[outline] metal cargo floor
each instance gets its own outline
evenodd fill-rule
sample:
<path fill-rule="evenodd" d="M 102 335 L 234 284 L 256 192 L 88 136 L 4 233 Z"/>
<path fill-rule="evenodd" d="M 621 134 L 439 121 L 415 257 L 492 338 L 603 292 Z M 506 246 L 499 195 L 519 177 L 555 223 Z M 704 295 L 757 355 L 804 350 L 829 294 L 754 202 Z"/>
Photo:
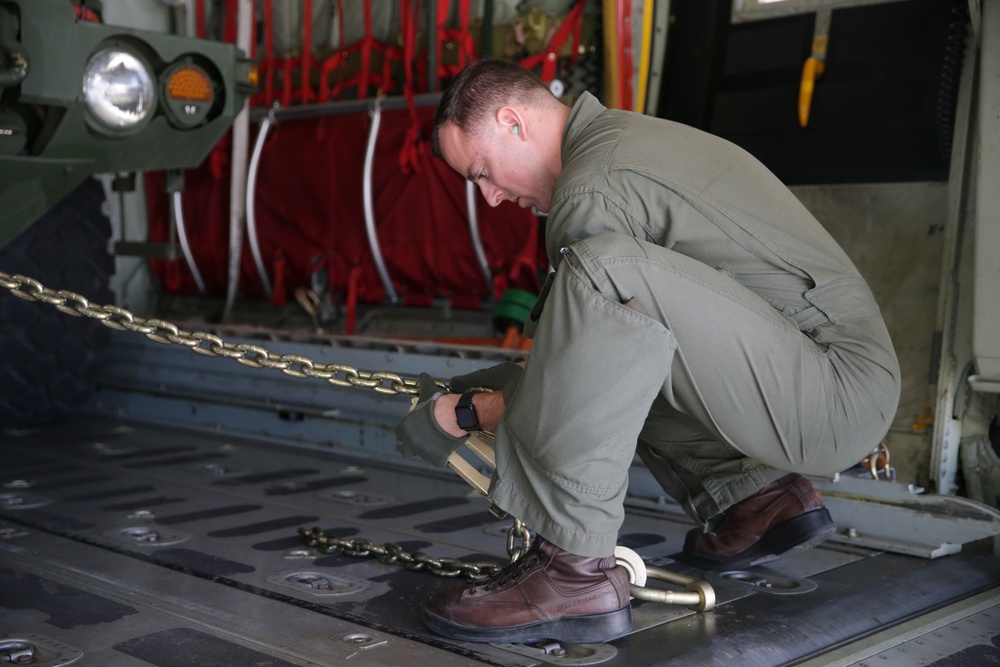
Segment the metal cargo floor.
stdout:
<path fill-rule="evenodd" d="M 673 561 L 691 524 L 680 514 L 630 507 L 619 540 L 651 563 L 711 582 L 719 599 L 713 612 L 696 613 L 682 607 L 633 600 L 634 632 L 610 644 L 519 646 L 453 642 L 432 634 L 421 622 L 421 602 L 430 591 L 448 581 L 370 559 L 307 549 L 296 529 L 317 526 L 332 536 L 365 538 L 440 557 L 503 561 L 508 523 L 491 519 L 486 503 L 454 475 L 359 461 L 328 452 L 94 417 L 80 417 L 69 424 L 3 437 L 0 503 L 0 662 L 18 650 L 34 651 L 35 664 L 181 667 L 213 665 L 501 665 L 710 665 L 851 664 L 876 655 L 875 665 L 996 665 L 1000 649 L 1000 558 L 970 551 L 930 560 L 832 543 L 724 579 Z"/>

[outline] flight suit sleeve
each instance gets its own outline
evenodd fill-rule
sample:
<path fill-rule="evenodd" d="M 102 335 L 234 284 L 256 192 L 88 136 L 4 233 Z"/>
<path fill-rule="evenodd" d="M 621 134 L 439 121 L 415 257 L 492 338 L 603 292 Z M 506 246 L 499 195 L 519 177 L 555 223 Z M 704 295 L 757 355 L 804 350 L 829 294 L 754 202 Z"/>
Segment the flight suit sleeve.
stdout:
<path fill-rule="evenodd" d="M 648 226 L 641 215 L 629 208 L 625 202 L 608 188 L 582 186 L 578 192 L 561 192 L 553 202 L 546 224 L 546 250 L 550 263 L 557 269 L 561 262 L 563 249 L 569 247 L 573 241 L 608 232 L 628 235 L 641 240 L 656 242 L 651 237 Z M 627 191 L 623 184 L 621 189 Z"/>

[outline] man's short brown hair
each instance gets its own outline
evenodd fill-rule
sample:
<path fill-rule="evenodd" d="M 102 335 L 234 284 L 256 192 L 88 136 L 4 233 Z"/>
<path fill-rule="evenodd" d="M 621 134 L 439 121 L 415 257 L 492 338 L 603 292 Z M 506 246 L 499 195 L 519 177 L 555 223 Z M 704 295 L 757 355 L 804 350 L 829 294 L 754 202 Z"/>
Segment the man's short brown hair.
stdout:
<path fill-rule="evenodd" d="M 544 95 L 551 101 L 556 101 L 546 85 L 532 72 L 520 66 L 501 60 L 486 58 L 469 64 L 454 78 L 445 92 L 436 110 L 432 133 L 432 151 L 435 156 L 442 157 L 439 136 L 440 128 L 447 123 L 454 123 L 463 133 L 476 134 L 485 118 L 504 105 L 542 99 L 539 95 Z"/>

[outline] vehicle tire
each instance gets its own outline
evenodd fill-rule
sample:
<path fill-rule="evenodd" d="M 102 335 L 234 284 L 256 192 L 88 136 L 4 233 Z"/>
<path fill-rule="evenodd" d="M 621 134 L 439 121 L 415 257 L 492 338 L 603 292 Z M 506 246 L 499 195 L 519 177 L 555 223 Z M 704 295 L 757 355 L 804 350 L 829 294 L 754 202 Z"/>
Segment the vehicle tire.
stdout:
<path fill-rule="evenodd" d="M 9 430 L 37 426 L 63 419 L 96 391 L 105 351 L 110 341 L 110 330 L 93 318 L 67 315 L 48 304 L 24 300 L 0 289 L 0 429 Z M 109 284 L 115 263 L 108 251 L 111 223 L 101 210 L 105 197 L 101 184 L 92 178 L 88 180 L 0 250 L 0 271 L 13 275 L 20 274 L 36 279 L 52 290 L 64 289 L 78 293 L 97 305 L 111 303 L 113 299 Z"/>

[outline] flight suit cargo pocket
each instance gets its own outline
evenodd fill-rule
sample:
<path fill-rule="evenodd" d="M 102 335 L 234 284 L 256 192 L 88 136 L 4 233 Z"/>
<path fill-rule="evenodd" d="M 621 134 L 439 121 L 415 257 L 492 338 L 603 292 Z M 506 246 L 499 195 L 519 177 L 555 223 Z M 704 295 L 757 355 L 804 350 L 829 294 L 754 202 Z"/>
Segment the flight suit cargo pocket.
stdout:
<path fill-rule="evenodd" d="M 835 324 L 845 319 L 880 315 L 879 307 L 865 281 L 860 278 L 844 278 L 818 286 L 806 292 L 804 296 L 830 322 Z M 798 313 L 794 318 L 801 328 L 805 328 Z M 804 317 L 811 309 L 807 308 L 800 314 Z M 818 326 L 821 322 L 810 322 L 808 326 Z"/>

